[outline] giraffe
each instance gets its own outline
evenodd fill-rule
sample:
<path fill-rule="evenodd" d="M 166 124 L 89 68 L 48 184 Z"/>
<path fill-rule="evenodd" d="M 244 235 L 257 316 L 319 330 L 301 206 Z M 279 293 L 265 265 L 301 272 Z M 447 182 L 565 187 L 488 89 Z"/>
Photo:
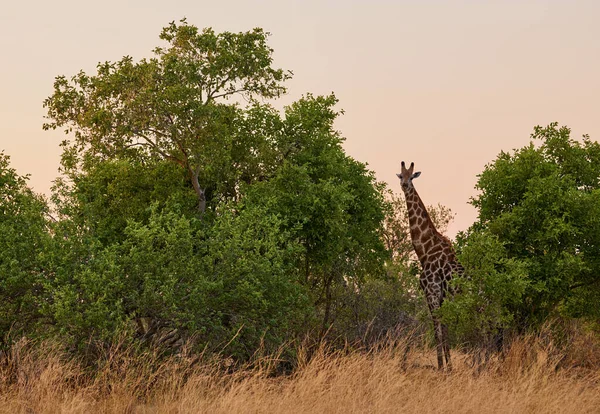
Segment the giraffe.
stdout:
<path fill-rule="evenodd" d="M 414 162 L 407 170 L 403 160 L 401 166 L 401 173 L 397 174 L 400 179 L 401 186 L 406 200 L 412 243 L 422 267 L 420 278 L 420 285 L 425 295 L 427 303 L 433 322 L 435 335 L 438 365 L 438 369 L 443 369 L 445 360 L 447 367 L 451 368 L 448 334 L 447 327 L 440 320 L 435 311 L 440 308 L 448 290 L 448 285 L 454 274 L 462 275 L 464 271 L 463 267 L 458 263 L 452 244 L 446 237 L 437 231 L 424 205 L 413 184 L 413 179 L 420 176 L 420 172 L 413 173 L 414 169 Z"/>

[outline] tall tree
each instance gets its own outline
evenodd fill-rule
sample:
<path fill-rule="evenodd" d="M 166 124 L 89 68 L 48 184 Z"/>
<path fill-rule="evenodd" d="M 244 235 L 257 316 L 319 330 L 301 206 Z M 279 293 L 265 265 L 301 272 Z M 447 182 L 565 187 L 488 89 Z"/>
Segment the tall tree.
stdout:
<path fill-rule="evenodd" d="M 249 203 L 266 206 L 268 211 L 285 219 L 286 228 L 303 248 L 302 252 L 294 256 L 295 266 L 299 273 L 300 281 L 311 290 L 316 305 L 321 313 L 321 333 L 327 331 L 335 317 L 340 295 L 345 286 L 356 286 L 368 275 L 384 273 L 382 267 L 385 251 L 380 235 L 383 219 L 384 201 L 382 193 L 382 185 L 376 182 L 373 173 L 363 164 L 346 155 L 342 147 L 343 138 L 334 127 L 334 122 L 340 113 L 334 108 L 338 101 L 334 95 L 316 97 L 309 95 L 286 108 L 279 136 L 277 154 L 282 163 L 271 179 L 252 186 L 248 191 Z"/>
<path fill-rule="evenodd" d="M 64 215 L 61 230 L 73 247 L 62 250 L 73 254 L 62 263 L 60 283 L 66 286 L 63 304 L 54 309 L 67 327 L 75 314 L 70 309 L 118 296 L 112 293 L 94 295 L 95 280 L 113 281 L 102 284 L 117 291 L 130 280 L 128 297 L 136 296 L 140 281 L 169 276 L 198 287 L 193 296 L 209 295 L 217 303 L 227 303 L 234 286 L 254 285 L 245 295 L 249 304 L 261 289 L 265 297 L 239 312 L 224 312 L 221 322 L 199 323 L 192 329 L 206 330 L 208 325 L 225 327 L 222 332 L 235 334 L 246 311 L 263 309 L 261 315 L 279 315 L 277 325 L 297 326 L 284 320 L 289 308 L 278 304 L 280 298 L 292 306 L 304 303 L 297 311 L 312 322 L 315 308 L 322 314 L 322 331 L 326 331 L 334 317 L 340 290 L 369 274 L 381 273 L 385 251 L 380 236 L 384 204 L 380 186 L 365 165 L 347 156 L 341 145 L 343 139 L 333 126 L 338 114 L 336 96 L 305 96 L 280 112 L 258 98 L 275 98 L 285 91 L 283 83 L 292 73 L 272 68 L 272 50 L 266 46 L 267 34 L 260 30 L 237 34 L 200 31 L 184 22 L 166 27 L 161 36 L 170 46 L 156 49 L 154 58 L 134 63 L 129 56 L 116 63 L 99 64 L 96 76 L 81 73 L 69 80 L 63 77 L 56 78 L 54 94 L 45 101 L 49 119 L 44 128 L 63 128 L 75 138 L 65 141 L 62 164 L 68 180 L 59 184 L 58 204 Z M 190 193 L 205 219 L 194 223 L 193 248 L 176 250 L 187 257 L 173 257 L 169 251 L 163 259 L 173 261 L 173 275 L 151 275 L 153 259 L 162 259 L 159 252 L 152 256 L 153 241 L 143 245 L 149 254 L 128 271 L 123 261 L 129 253 L 122 248 L 129 242 L 135 225 L 144 237 L 157 213 L 175 212 L 193 223 L 194 208 L 190 206 Z M 123 300 L 120 317 L 108 318 L 104 312 L 112 306 L 91 307 L 90 325 L 79 334 L 92 332 L 96 323 L 111 320 L 116 324 L 132 315 L 167 321 L 186 319 L 162 310 L 161 297 L 153 297 L 159 304 L 142 309 Z M 243 321 L 244 329 L 273 329 L 275 325 L 256 318 Z M 228 219 L 236 225 L 225 250 L 215 243 L 227 229 Z M 217 277 L 218 283 L 229 280 L 223 291 L 201 291 L 212 286 L 199 281 Z M 250 237 L 258 247 L 250 253 L 244 253 Z M 246 97 L 248 104 L 227 101 L 234 96 Z M 89 300 L 81 302 L 78 295 L 92 292 Z M 127 280 L 118 280 L 117 274 L 127 271 Z M 182 186 L 182 170 L 188 182 Z M 196 313 L 187 321 L 193 326 Z M 178 260 L 194 266 L 180 266 Z"/>
<path fill-rule="evenodd" d="M 43 276 L 47 262 L 47 251 L 50 238 L 47 228 L 47 219 L 48 207 L 43 198 L 33 193 L 27 186 L 27 176 L 19 176 L 10 165 L 8 156 L 0 151 L 0 342 L 10 330 L 19 334 L 34 324 L 41 317 L 40 308 L 44 302 Z"/>
<path fill-rule="evenodd" d="M 273 68 L 273 51 L 267 44 L 268 33 L 259 28 L 243 33 L 224 32 L 217 34 L 211 29 L 200 30 L 183 20 L 178 24 L 172 23 L 162 30 L 160 38 L 168 43 L 167 47 L 157 47 L 154 51 L 155 57 L 134 62 L 129 55 L 117 62 L 98 63 L 97 74 L 89 75 L 81 71 L 70 79 L 59 75 L 54 82 L 54 93 L 44 101 L 49 121 L 43 125 L 45 129 L 64 128 L 67 133 L 74 132 L 74 139 L 62 142 L 66 149 L 63 159 L 67 168 L 76 166 L 82 153 L 90 157 L 110 158 L 125 155 L 140 159 L 158 157 L 175 163 L 185 170 L 198 198 L 198 208 L 203 214 L 207 201 L 207 189 L 211 184 L 227 179 L 233 160 L 229 159 L 239 125 L 236 121 L 242 116 L 238 105 L 226 101 L 237 95 L 249 100 L 256 98 L 276 98 L 286 91 L 282 83 L 291 77 L 291 72 Z M 245 148 L 249 153 L 254 148 Z"/>
<path fill-rule="evenodd" d="M 524 263 L 528 279 L 523 301 L 514 309 L 522 326 L 539 322 L 552 313 L 565 313 L 575 316 L 600 316 L 597 304 L 600 299 L 600 184 L 600 144 L 586 136 L 580 141 L 572 139 L 570 129 L 554 123 L 546 127 L 535 127 L 532 138 L 542 142 L 539 146 L 531 144 L 511 153 L 502 152 L 481 174 L 476 187 L 481 192 L 471 202 L 479 211 L 479 217 L 471 232 L 487 231 L 501 242 L 508 258 Z"/>

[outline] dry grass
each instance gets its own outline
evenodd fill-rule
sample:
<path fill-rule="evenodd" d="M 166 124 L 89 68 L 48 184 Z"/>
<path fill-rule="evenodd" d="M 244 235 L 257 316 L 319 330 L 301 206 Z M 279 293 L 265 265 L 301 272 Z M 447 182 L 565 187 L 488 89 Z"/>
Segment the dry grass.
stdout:
<path fill-rule="evenodd" d="M 275 376 L 276 359 L 264 359 L 256 362 L 253 367 L 228 373 L 221 361 L 197 363 L 197 359 L 183 357 L 161 362 L 156 355 L 149 353 L 133 357 L 125 350 L 109 351 L 93 375 L 50 345 L 36 346 L 23 342 L 16 344 L 0 362 L 0 413 L 326 413 L 449 412 L 472 413 L 498 412 L 523 413 L 557 412 L 600 413 L 600 360 L 598 342 L 589 338 L 582 343 L 583 349 L 558 348 L 542 337 L 526 337 L 514 342 L 503 359 L 491 359 L 485 367 L 471 368 L 469 355 L 454 350 L 454 369 L 450 372 L 440 372 L 429 366 L 435 359 L 433 353 L 425 348 L 411 351 L 405 364 L 403 346 L 388 347 L 372 352 L 347 351 L 341 352 L 326 352 L 323 348 L 316 351 L 310 360 L 301 352 L 295 373 L 287 376 Z"/>

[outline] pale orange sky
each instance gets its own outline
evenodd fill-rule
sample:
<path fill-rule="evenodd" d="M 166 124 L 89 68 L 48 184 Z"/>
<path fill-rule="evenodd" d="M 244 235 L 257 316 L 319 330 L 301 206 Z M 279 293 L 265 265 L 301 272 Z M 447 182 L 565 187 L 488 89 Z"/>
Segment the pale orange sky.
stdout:
<path fill-rule="evenodd" d="M 347 139 L 344 146 L 351 156 L 366 163 L 397 192 L 401 191 L 395 175 L 401 160 L 414 161 L 422 176 L 414 183 L 426 204 L 445 204 L 457 214 L 449 235 L 466 228 L 476 219 L 476 212 L 467 202 L 475 193 L 476 175 L 501 151 L 526 146 L 534 125 L 555 122 L 571 127 L 576 138 L 587 132 L 594 140 L 600 137 L 599 112 L 600 76 L 600 1 L 556 1 L 453 1 L 332 1 L 122 1 L 107 0 L 98 2 L 57 0 L 5 2 L 0 9 L 0 150 L 6 150 L 19 174 L 31 173 L 30 185 L 37 191 L 48 194 L 59 164 L 61 132 L 43 132 L 43 101 L 51 92 L 55 75 L 72 75 L 81 69 L 93 73 L 97 61 L 116 60 L 127 54 L 137 59 L 150 56 L 162 27 L 185 16 L 193 25 L 237 32 L 259 27 L 271 32 L 270 44 L 275 50 L 276 66 L 295 71 L 294 79 L 288 83 L 289 93 L 275 105 L 288 104 L 307 92 L 318 94 L 336 93 L 346 113 L 336 125 Z"/>

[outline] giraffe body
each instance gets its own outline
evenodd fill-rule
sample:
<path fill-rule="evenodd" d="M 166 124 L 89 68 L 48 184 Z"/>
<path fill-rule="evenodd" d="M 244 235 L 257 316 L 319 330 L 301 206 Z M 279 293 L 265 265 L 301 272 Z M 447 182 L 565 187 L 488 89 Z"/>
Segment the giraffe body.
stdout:
<path fill-rule="evenodd" d="M 438 364 L 439 369 L 444 368 L 444 359 L 447 366 L 451 367 L 447 326 L 441 323 L 435 311 L 441 307 L 449 287 L 448 285 L 454 274 L 462 275 L 464 271 L 462 266 L 458 262 L 451 242 L 443 235 L 437 231 L 429 215 L 425 206 L 413 185 L 412 180 L 420 175 L 420 172 L 414 173 L 414 162 L 407 170 L 403 161 L 401 173 L 396 175 L 400 178 L 402 188 L 406 200 L 412 243 L 421 264 L 420 286 L 424 293 L 433 322 L 435 334 Z"/>

